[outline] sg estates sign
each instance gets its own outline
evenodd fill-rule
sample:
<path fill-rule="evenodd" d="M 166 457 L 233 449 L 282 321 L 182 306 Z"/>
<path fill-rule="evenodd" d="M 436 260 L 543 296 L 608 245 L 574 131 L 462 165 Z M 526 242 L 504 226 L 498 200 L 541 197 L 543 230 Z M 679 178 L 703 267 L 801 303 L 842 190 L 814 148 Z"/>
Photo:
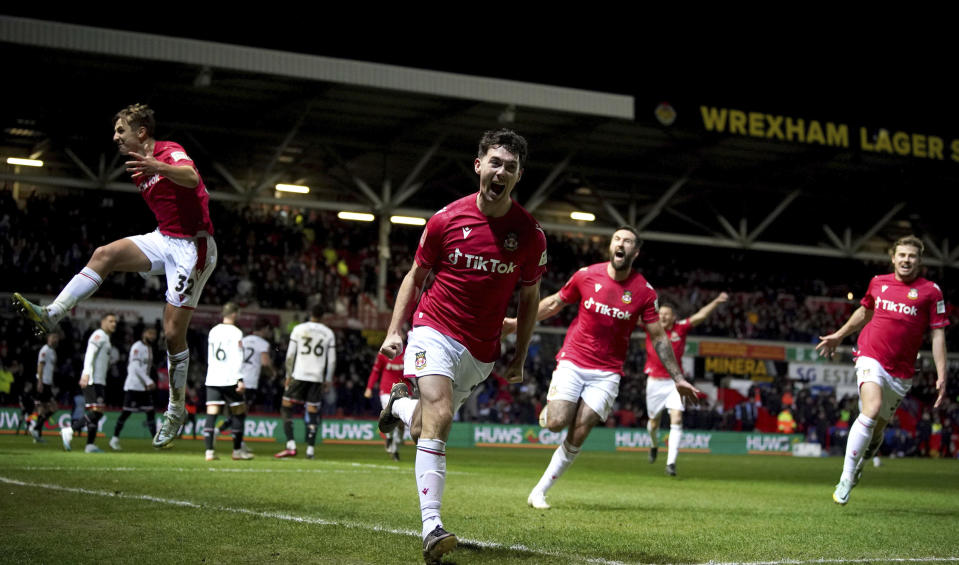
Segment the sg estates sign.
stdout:
<path fill-rule="evenodd" d="M 814 386 L 828 386 L 834 388 L 839 395 L 849 393 L 855 394 L 858 388 L 855 367 L 850 364 L 806 363 L 789 363 L 788 374 L 790 379 L 804 382 Z"/>

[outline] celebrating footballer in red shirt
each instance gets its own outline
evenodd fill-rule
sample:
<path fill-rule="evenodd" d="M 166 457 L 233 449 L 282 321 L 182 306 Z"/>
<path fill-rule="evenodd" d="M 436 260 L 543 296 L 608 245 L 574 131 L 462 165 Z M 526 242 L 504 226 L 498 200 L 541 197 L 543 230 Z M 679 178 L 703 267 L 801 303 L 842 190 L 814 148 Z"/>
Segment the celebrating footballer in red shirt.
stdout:
<path fill-rule="evenodd" d="M 934 406 L 939 408 L 945 396 L 947 375 L 945 334 L 944 329 L 949 323 L 942 291 L 936 284 L 919 276 L 924 244 L 916 236 L 906 236 L 898 240 L 890 251 L 894 273 L 873 277 L 859 307 L 839 330 L 822 338 L 817 347 L 821 355 L 831 357 L 843 338 L 861 329 L 856 360 L 856 370 L 861 402 L 861 412 L 849 430 L 843 472 L 833 494 L 833 501 L 844 506 L 848 501 L 851 489 L 859 482 L 865 461 L 876 455 L 884 437 L 883 431 L 902 399 L 911 388 L 915 362 L 926 328 L 931 330 L 933 357 L 938 376 L 936 384 L 938 396 Z"/>

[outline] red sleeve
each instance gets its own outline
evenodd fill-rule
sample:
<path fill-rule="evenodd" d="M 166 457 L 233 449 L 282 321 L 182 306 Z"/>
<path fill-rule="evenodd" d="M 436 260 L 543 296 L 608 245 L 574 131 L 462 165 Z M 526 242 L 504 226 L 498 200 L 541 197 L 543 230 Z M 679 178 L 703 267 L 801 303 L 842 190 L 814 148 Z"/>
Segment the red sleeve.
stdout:
<path fill-rule="evenodd" d="M 934 290 L 933 298 L 930 302 L 930 310 L 929 314 L 930 328 L 935 329 L 944 327 L 950 325 L 948 317 L 948 311 L 941 290 L 934 282 L 932 286 Z"/>
<path fill-rule="evenodd" d="M 657 305 L 658 299 L 658 295 L 651 285 L 647 281 L 646 286 L 648 291 L 646 294 L 646 302 L 643 304 L 641 317 L 644 324 L 656 323 L 660 319 Z"/>
<path fill-rule="evenodd" d="M 415 256 L 416 263 L 421 267 L 428 270 L 432 269 L 437 262 L 441 260 L 443 229 L 448 216 L 445 212 L 431 217 L 423 231 Z"/>
<path fill-rule="evenodd" d="M 860 302 L 861 306 L 862 306 L 868 310 L 874 310 L 875 306 L 874 287 L 875 278 L 873 278 L 868 285 L 866 293 L 863 297 Z"/>
<path fill-rule="evenodd" d="M 545 235 L 538 223 L 533 231 L 535 239 L 535 244 L 532 248 L 522 268 L 521 275 L 521 284 L 524 286 L 530 286 L 538 282 L 546 269 L 547 261 L 546 242 Z"/>
<path fill-rule="evenodd" d="M 585 276 L 586 270 L 582 269 L 573 274 L 573 275 L 561 289 L 559 292 L 559 296 L 562 301 L 568 304 L 578 303 L 582 299 L 579 287 L 579 281 Z"/>
<path fill-rule="evenodd" d="M 367 388 L 372 389 L 379 380 L 384 367 L 387 361 L 387 357 L 382 354 L 378 354 L 368 379 Z"/>
<path fill-rule="evenodd" d="M 171 164 L 178 166 L 190 164 L 195 170 L 196 168 L 195 164 L 193 161 L 188 155 L 182 146 L 174 142 L 167 142 L 166 151 L 166 161 Z"/>
<path fill-rule="evenodd" d="M 688 334 L 692 327 L 692 325 L 689 318 L 684 318 L 686 319 L 681 320 L 674 325 L 674 330 L 678 332 L 683 338 Z"/>

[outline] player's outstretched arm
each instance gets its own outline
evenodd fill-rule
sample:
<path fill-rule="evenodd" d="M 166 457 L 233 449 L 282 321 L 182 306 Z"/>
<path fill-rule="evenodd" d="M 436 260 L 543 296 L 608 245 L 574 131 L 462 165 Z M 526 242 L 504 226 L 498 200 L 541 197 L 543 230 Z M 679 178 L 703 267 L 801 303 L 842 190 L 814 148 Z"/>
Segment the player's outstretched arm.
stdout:
<path fill-rule="evenodd" d="M 725 292 L 721 292 L 717 297 L 690 317 L 690 324 L 693 326 L 697 326 L 706 320 L 716 309 L 719 305 L 728 301 L 729 295 Z"/>
<path fill-rule="evenodd" d="M 660 321 L 656 321 L 646 325 L 647 339 L 651 339 L 656 353 L 673 380 L 680 395 L 684 402 L 696 404 L 702 393 L 685 379 L 669 340 Z"/>
<path fill-rule="evenodd" d="M 415 300 L 423 286 L 425 280 L 430 271 L 420 266 L 414 261 L 413 265 L 405 277 L 397 294 L 390 325 L 385 339 L 379 351 L 389 359 L 394 359 L 403 349 L 403 336 L 401 332 L 404 322 L 408 320 L 415 304 Z"/>
<path fill-rule="evenodd" d="M 861 306 L 850 316 L 849 319 L 840 329 L 833 333 L 825 336 L 820 336 L 820 343 L 815 347 L 821 357 L 833 357 L 837 348 L 845 337 L 862 329 L 871 319 L 873 315 L 873 311 Z"/>
<path fill-rule="evenodd" d="M 506 369 L 504 376 L 508 383 L 521 383 L 525 377 L 523 371 L 534 326 L 537 319 L 537 312 L 540 304 L 539 295 L 540 282 L 538 281 L 534 284 L 520 288 L 517 322 L 517 335 L 514 355 Z"/>
<path fill-rule="evenodd" d="M 944 401 L 947 387 L 947 352 L 944 328 L 936 328 L 932 330 L 932 345 L 933 357 L 937 372 L 937 379 L 936 383 L 937 393 L 937 398 L 933 407 L 938 409 Z"/>
<path fill-rule="evenodd" d="M 535 318 L 536 322 L 546 319 L 555 315 L 567 305 L 560 297 L 558 292 L 539 301 Z M 517 318 L 508 318 L 504 318 L 502 334 L 505 338 L 505 336 L 517 331 Z"/>

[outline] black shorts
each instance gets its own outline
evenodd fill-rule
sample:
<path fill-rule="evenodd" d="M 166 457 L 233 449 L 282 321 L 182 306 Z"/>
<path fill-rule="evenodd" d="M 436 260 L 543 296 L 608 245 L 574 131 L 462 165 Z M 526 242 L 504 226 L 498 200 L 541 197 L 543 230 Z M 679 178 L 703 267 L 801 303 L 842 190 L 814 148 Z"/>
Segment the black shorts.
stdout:
<path fill-rule="evenodd" d="M 293 379 L 290 384 L 285 390 L 283 396 L 283 400 L 287 400 L 295 404 L 304 404 L 318 406 L 321 404 L 323 388 L 323 383 L 297 380 Z"/>
<path fill-rule="evenodd" d="M 36 393 L 35 398 L 36 402 L 43 404 L 48 402 L 53 399 L 52 389 L 53 385 L 47 385 L 45 384 L 43 388 L 42 392 Z"/>
<path fill-rule="evenodd" d="M 101 407 L 105 406 L 105 385 L 95 384 L 91 384 L 83 389 L 83 393 L 85 401 L 85 407 L 90 408 L 96 406 Z"/>
<path fill-rule="evenodd" d="M 125 390 L 124 394 L 123 409 L 130 412 L 141 411 L 149 412 L 155 410 L 154 403 L 153 391 L 145 391 Z"/>
<path fill-rule="evenodd" d="M 241 405 L 245 406 L 245 400 L 242 394 L 238 393 L 235 385 L 231 386 L 206 386 L 206 405 L 209 406 L 213 405 L 218 406 L 228 405 L 232 407 Z"/>

